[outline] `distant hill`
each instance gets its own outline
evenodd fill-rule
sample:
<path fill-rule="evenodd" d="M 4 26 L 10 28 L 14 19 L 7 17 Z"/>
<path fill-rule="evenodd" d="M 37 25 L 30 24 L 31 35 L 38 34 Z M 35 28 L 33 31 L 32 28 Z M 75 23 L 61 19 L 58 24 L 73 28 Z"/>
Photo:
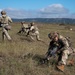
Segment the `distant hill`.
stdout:
<path fill-rule="evenodd" d="M 29 18 L 25 19 L 13 19 L 14 22 L 19 22 L 23 21 L 30 22 L 34 21 L 35 22 L 48 23 L 52 23 L 65 24 L 75 24 L 75 19 L 65 18 Z"/>

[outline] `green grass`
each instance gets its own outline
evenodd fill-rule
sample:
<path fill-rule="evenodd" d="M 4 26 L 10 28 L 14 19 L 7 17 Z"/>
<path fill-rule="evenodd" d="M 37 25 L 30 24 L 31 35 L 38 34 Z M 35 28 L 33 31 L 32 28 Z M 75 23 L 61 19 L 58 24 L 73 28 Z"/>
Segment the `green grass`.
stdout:
<path fill-rule="evenodd" d="M 0 37 L 0 75 L 63 75 L 65 74 L 61 72 L 56 69 L 55 64 L 55 62 L 52 66 L 51 62 L 54 62 L 52 61 L 56 62 L 55 60 L 57 59 L 51 59 L 50 62 L 49 66 L 47 65 L 42 65 L 40 62 L 40 61 L 44 56 L 47 51 L 48 47 L 48 45 L 50 41 L 47 35 L 49 34 L 47 33 L 54 31 L 58 31 L 61 35 L 66 36 L 70 36 L 74 47 L 75 47 L 75 31 L 65 30 L 65 28 L 64 30 L 65 26 L 61 26 L 54 24 L 55 25 L 51 24 L 42 24 L 38 23 L 38 26 L 40 34 L 40 38 L 44 40 L 46 42 L 44 43 L 40 42 L 36 40 L 34 41 L 27 41 L 31 39 L 25 37 L 25 34 L 19 35 L 15 34 L 19 31 L 20 27 L 20 23 L 12 23 L 12 28 L 9 32 L 9 33 L 13 40 L 12 42 L 9 42 L 6 38 L 5 42 L 2 42 L 1 36 Z M 66 66 L 65 69 L 65 71 L 66 75 L 74 75 L 75 73 L 75 65 L 70 67 Z M 71 26 L 74 30 L 75 30 L 75 26 Z M 0 29 L 1 31 L 1 27 Z M 0 34 L 1 35 L 1 32 Z"/>

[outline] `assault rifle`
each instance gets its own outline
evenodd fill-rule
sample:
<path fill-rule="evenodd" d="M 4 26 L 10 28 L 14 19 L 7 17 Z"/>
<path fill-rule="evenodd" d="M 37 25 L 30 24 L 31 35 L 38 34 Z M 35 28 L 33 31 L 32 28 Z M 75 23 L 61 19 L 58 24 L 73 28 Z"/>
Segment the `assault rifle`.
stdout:
<path fill-rule="evenodd" d="M 58 48 L 59 47 L 55 47 L 53 48 L 48 50 L 48 52 L 46 54 L 47 57 L 45 58 L 50 57 L 54 56 L 55 58 Z"/>

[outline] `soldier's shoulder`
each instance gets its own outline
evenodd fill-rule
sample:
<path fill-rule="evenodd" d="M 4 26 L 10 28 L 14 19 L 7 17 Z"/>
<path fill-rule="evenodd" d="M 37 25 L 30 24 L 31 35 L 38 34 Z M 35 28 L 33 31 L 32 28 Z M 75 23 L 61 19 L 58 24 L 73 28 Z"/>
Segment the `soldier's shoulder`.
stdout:
<path fill-rule="evenodd" d="M 60 39 L 65 38 L 61 35 L 59 35 L 59 37 Z"/>
<path fill-rule="evenodd" d="M 67 39 L 63 36 L 61 35 L 60 34 L 59 39 L 65 40 Z"/>
<path fill-rule="evenodd" d="M 7 16 L 5 17 L 9 18 L 11 17 Z"/>
<path fill-rule="evenodd" d="M 24 27 L 28 27 L 28 24 L 23 24 Z"/>
<path fill-rule="evenodd" d="M 0 20 L 2 17 L 3 16 L 0 16 Z"/>

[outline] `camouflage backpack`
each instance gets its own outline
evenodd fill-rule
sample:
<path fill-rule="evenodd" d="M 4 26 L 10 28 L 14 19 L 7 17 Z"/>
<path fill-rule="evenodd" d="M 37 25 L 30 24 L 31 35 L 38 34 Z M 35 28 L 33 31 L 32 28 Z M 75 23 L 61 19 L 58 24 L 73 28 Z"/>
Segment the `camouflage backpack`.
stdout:
<path fill-rule="evenodd" d="M 72 47 L 72 43 L 70 37 L 65 37 L 68 42 L 70 47 Z"/>

